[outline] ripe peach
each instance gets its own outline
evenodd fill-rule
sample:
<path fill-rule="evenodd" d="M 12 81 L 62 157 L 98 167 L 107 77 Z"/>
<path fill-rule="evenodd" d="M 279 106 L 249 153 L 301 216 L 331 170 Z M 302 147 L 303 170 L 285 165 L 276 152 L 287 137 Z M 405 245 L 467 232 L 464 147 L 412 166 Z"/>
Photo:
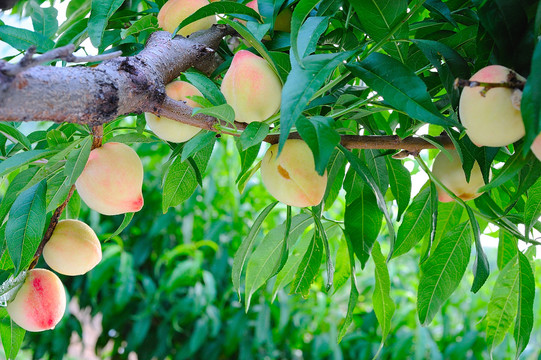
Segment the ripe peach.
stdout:
<path fill-rule="evenodd" d="M 507 88 L 491 88 L 484 96 L 479 92 L 484 89 L 480 86 L 471 88 L 467 87 L 463 89 L 460 99 L 459 108 L 459 115 L 469 137 L 478 146 L 506 146 L 518 140 L 524 136 L 525 130 L 520 111 L 520 107 L 513 104 L 514 90 Z M 513 71 L 500 65 L 491 65 L 480 70 L 469 79 L 481 82 L 499 83 L 507 81 L 509 73 Z M 517 74 L 519 80 L 526 81 L 523 77 Z"/>
<path fill-rule="evenodd" d="M 289 32 L 291 31 L 291 27 L 292 11 L 288 6 L 287 8 L 280 12 L 275 19 L 274 30 L 278 31 Z M 245 5 L 255 10 L 259 14 L 258 4 L 257 0 L 252 0 Z M 241 20 L 245 25 L 246 21 Z"/>
<path fill-rule="evenodd" d="M 64 287 L 57 275 L 50 271 L 45 269 L 33 269 L 28 272 L 26 279 L 18 291 L 15 297 L 7 306 L 7 311 L 13 321 L 27 331 L 35 332 L 53 329 L 63 316 L 66 306 L 66 297 Z"/>
<path fill-rule="evenodd" d="M 56 226 L 50 239 L 44 247 L 43 252 L 44 259 L 51 268 L 59 273 L 72 276 L 84 274 L 92 269 L 101 261 L 102 255 L 100 242 L 94 231 L 85 223 L 78 220 L 61 220 Z"/>
<path fill-rule="evenodd" d="M 246 50 L 241 50 L 235 54 L 230 67 L 224 77 L 221 86 L 221 90 L 225 97 L 228 104 L 234 108 L 236 121 L 247 123 L 264 121 L 279 110 L 281 102 L 281 97 L 282 85 L 280 80 L 266 60 Z"/>
<path fill-rule="evenodd" d="M 483 177 L 479 166 L 476 161 L 471 171 L 470 179 L 467 183 L 458 152 L 455 150 L 450 150 L 452 157 L 450 161 L 446 154 L 440 153 L 436 156 L 433 164 L 432 173 L 450 190 L 458 197 L 465 201 L 473 199 L 481 195 L 477 190 L 484 185 Z M 444 202 L 454 201 L 445 191 L 438 187 L 437 189 L 439 201 Z"/>
<path fill-rule="evenodd" d="M 196 135 L 201 129 L 196 127 L 192 126 L 164 117 L 159 117 L 150 113 L 145 113 L 145 116 L 147 123 L 152 131 L 159 137 L 164 140 L 172 142 L 179 143 L 187 141 Z M 190 107 L 201 107 L 198 103 L 187 98 L 187 96 L 202 95 L 196 87 L 187 82 L 181 81 L 175 81 L 168 84 L 165 88 L 167 96 L 177 101 L 181 100 L 186 102 Z"/>
<path fill-rule="evenodd" d="M 76 188 L 83 201 L 91 208 L 104 215 L 114 215 L 139 211 L 143 205 L 142 189 L 143 175 L 143 166 L 136 152 L 127 145 L 120 143 L 111 142 L 91 151 L 87 164 L 76 182 Z"/>
<path fill-rule="evenodd" d="M 541 134 L 539 134 L 535 139 L 531 146 L 531 149 L 535 156 L 541 161 Z"/>
<path fill-rule="evenodd" d="M 161 28 L 168 32 L 172 33 L 181 22 L 200 8 L 210 3 L 208 0 L 168 0 L 160 10 L 158 16 L 158 23 Z M 177 34 L 184 36 L 188 36 L 194 32 L 207 29 L 217 22 L 215 16 L 209 16 L 194 22 L 180 29 Z"/>
<path fill-rule="evenodd" d="M 261 175 L 263 183 L 268 191 L 272 195 L 278 200 L 288 205 L 302 207 L 319 205 L 324 195 L 327 183 L 327 172 L 322 177 L 316 172 L 314 160 L 312 152 L 308 146 L 303 140 L 293 139 L 289 139 L 285 143 L 281 153 L 277 158 L 278 148 L 278 144 L 272 145 L 267 151 L 261 163 Z"/>

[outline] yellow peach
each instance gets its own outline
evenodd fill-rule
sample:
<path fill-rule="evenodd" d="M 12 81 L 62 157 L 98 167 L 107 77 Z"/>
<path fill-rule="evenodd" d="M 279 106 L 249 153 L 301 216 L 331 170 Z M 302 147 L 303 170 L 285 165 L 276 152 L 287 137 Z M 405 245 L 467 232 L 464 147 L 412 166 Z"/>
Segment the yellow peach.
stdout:
<path fill-rule="evenodd" d="M 327 172 L 322 177 L 316 172 L 314 160 L 312 152 L 308 146 L 303 140 L 293 139 L 289 139 L 285 143 L 280 156 L 277 157 L 278 151 L 278 144 L 272 145 L 267 151 L 261 163 L 261 175 L 263 183 L 270 194 L 283 203 L 288 205 L 302 207 L 318 205 L 322 200 L 326 189 L 327 179 Z"/>
<path fill-rule="evenodd" d="M 127 145 L 120 143 L 111 142 L 91 151 L 87 164 L 76 182 L 76 188 L 83 201 L 92 209 L 104 215 L 114 215 L 139 211 L 143 205 L 142 189 L 143 175 L 143 166 L 136 152 Z"/>
<path fill-rule="evenodd" d="M 478 163 L 476 161 L 471 171 L 470 180 L 471 181 L 467 182 L 459 155 L 456 150 L 449 150 L 453 160 L 450 160 L 445 153 L 439 153 L 436 157 L 433 164 L 432 173 L 451 191 L 458 197 L 465 201 L 473 199 L 481 195 L 477 190 L 484 185 L 483 177 Z M 454 201 L 444 190 L 437 187 L 439 201 L 444 202 Z"/>
<path fill-rule="evenodd" d="M 281 97 L 282 85 L 280 80 L 269 65 L 266 60 L 246 50 L 241 50 L 235 54 L 230 67 L 224 77 L 221 86 L 221 90 L 225 97 L 227 102 L 235 110 L 235 120 L 241 122 L 247 123 L 264 121 L 279 110 L 281 103 Z"/>
<path fill-rule="evenodd" d="M 145 113 L 146 121 L 152 131 L 159 137 L 164 140 L 176 143 L 179 143 L 187 141 L 196 135 L 202 129 L 192 126 L 164 117 L 159 117 L 150 113 Z M 189 96 L 203 96 L 196 87 L 187 82 L 181 81 L 175 81 L 168 84 L 165 88 L 167 96 L 178 101 L 184 101 L 191 107 L 200 107 L 200 105 L 196 102 L 187 98 Z"/>
<path fill-rule="evenodd" d="M 44 269 L 33 269 L 28 272 L 26 279 L 18 291 L 15 297 L 7 306 L 7 311 L 13 321 L 22 328 L 28 331 L 35 332 L 53 329 L 62 318 L 66 307 L 66 297 L 64 287 L 60 279 L 51 271 Z"/>
<path fill-rule="evenodd" d="M 488 90 L 484 97 L 481 93 L 483 86 L 464 88 L 460 97 L 459 110 L 460 118 L 472 142 L 478 146 L 491 146 L 495 147 L 506 146 L 518 140 L 524 136 L 525 130 L 520 111 L 520 107 L 513 103 L 514 89 L 501 87 Z M 507 81 L 509 73 L 513 71 L 500 65 L 491 65 L 480 70 L 469 80 L 483 82 L 498 83 Z M 517 74 L 519 80 L 526 81 L 523 77 Z"/>
<path fill-rule="evenodd" d="M 173 33 L 176 28 L 181 22 L 200 8 L 209 4 L 209 0 L 168 0 L 160 10 L 158 16 L 158 23 L 161 28 L 168 32 Z M 194 22 L 180 29 L 177 34 L 184 36 L 187 36 L 197 31 L 207 29 L 217 22 L 215 16 L 209 16 Z"/>
<path fill-rule="evenodd" d="M 92 269 L 101 261 L 102 255 L 100 242 L 93 229 L 82 221 L 68 219 L 70 220 L 61 220 L 56 226 L 49 241 L 45 245 L 43 251 L 43 257 L 46 262 L 52 269 L 61 274 L 73 276 L 84 274 Z"/>

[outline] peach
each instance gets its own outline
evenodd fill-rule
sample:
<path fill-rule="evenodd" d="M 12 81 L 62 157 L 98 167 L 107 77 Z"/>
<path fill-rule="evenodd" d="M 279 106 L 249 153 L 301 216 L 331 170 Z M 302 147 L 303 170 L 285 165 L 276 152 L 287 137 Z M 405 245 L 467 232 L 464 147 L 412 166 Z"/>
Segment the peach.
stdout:
<path fill-rule="evenodd" d="M 436 157 L 433 164 L 432 173 L 451 191 L 458 197 L 465 201 L 474 199 L 482 194 L 476 191 L 484 185 L 483 177 L 478 163 L 476 161 L 471 171 L 470 179 L 467 183 L 458 152 L 455 150 L 449 150 L 453 160 L 449 160 L 446 154 L 440 152 Z M 439 187 L 437 188 L 439 201 L 444 202 L 454 201 L 444 190 Z"/>
<path fill-rule="evenodd" d="M 92 269 L 101 261 L 102 255 L 100 242 L 94 231 L 86 224 L 78 220 L 61 220 L 55 228 L 50 239 L 44 247 L 43 252 L 44 259 L 49 266 L 57 272 L 66 275 L 74 276 L 84 274 Z"/>
<path fill-rule="evenodd" d="M 53 329 L 62 318 L 66 307 L 66 296 L 63 284 L 56 274 L 46 269 L 31 269 L 28 273 L 24 282 L 16 294 L 14 299 L 7 305 L 7 311 L 13 321 L 22 328 L 28 331 L 35 332 Z"/>
<path fill-rule="evenodd" d="M 172 33 L 181 22 L 200 8 L 209 4 L 209 0 L 168 0 L 160 10 L 158 16 L 158 23 L 161 28 L 168 32 Z M 215 16 L 209 16 L 194 22 L 180 29 L 177 34 L 184 36 L 187 36 L 197 31 L 208 29 L 217 22 Z"/>
<path fill-rule="evenodd" d="M 280 156 L 277 156 L 278 152 L 278 144 L 272 145 L 267 151 L 261 163 L 261 175 L 263 183 L 270 194 L 283 203 L 288 205 L 300 207 L 313 206 L 317 205 L 321 202 L 325 192 L 327 183 L 327 172 L 322 177 L 316 172 L 314 158 L 311 150 L 303 140 L 293 139 L 289 139 L 285 143 Z"/>
<path fill-rule="evenodd" d="M 275 19 L 274 30 L 278 31 L 289 32 L 291 31 L 291 27 L 292 11 L 288 6 L 287 8 L 280 12 Z M 245 5 L 255 10 L 259 14 L 258 4 L 257 0 L 252 0 Z M 241 20 L 241 22 L 245 24 L 245 21 Z"/>
<path fill-rule="evenodd" d="M 462 92 L 459 105 L 459 115 L 468 135 L 474 144 L 478 146 L 491 146 L 495 147 L 506 146 L 518 140 L 524 136 L 525 130 L 520 111 L 520 107 L 513 103 L 516 91 L 512 89 L 502 87 L 489 89 L 484 96 L 480 93 L 484 87 L 465 87 Z M 491 65 L 480 70 L 472 76 L 470 80 L 482 82 L 498 83 L 507 81 L 509 73 L 513 71 L 500 65 Z M 523 77 L 517 74 L 519 80 L 526 81 Z"/>
<path fill-rule="evenodd" d="M 221 86 L 221 90 L 225 97 L 227 102 L 235 110 L 235 120 L 241 122 L 247 123 L 264 121 L 279 110 L 281 103 L 281 97 L 282 85 L 280 80 L 266 60 L 246 50 L 241 50 L 235 54 L 230 67 L 224 77 Z"/>
<path fill-rule="evenodd" d="M 539 134 L 535 139 L 531 146 L 531 149 L 535 156 L 541 161 L 541 134 Z"/>
<path fill-rule="evenodd" d="M 104 215 L 114 215 L 139 211 L 143 205 L 142 187 L 143 177 L 143 166 L 136 152 L 127 145 L 120 143 L 111 142 L 91 151 L 87 164 L 76 182 L 76 188 L 83 201 L 92 209 Z"/>
<path fill-rule="evenodd" d="M 179 143 L 187 141 L 196 135 L 201 129 L 196 127 L 192 126 L 164 117 L 159 117 L 150 113 L 145 113 L 146 121 L 152 131 L 159 137 L 164 140 L 176 143 Z M 201 107 L 198 103 L 187 98 L 187 96 L 202 95 L 196 87 L 187 82 L 181 81 L 175 81 L 168 84 L 165 88 L 167 96 L 178 101 L 184 101 L 191 107 Z"/>

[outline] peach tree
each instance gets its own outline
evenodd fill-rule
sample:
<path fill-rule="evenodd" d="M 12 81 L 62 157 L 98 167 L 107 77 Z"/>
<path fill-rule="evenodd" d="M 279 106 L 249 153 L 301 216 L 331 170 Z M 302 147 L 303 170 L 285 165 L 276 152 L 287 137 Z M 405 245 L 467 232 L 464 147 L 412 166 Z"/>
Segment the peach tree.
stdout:
<path fill-rule="evenodd" d="M 159 143 L 170 149 L 162 161 L 161 208 L 164 214 L 188 200 L 204 181 L 216 143 L 234 139 L 241 166 L 234 191 L 242 193 L 260 179 L 276 201 L 264 205 L 249 220 L 250 227 L 232 260 L 231 284 L 247 309 L 263 286 L 273 280 L 275 294 L 285 288 L 291 293 L 307 297 L 314 282 L 322 282 L 328 294 L 347 287 L 350 298 L 336 341 L 340 341 L 350 329 L 361 291 L 354 275 L 372 262 L 375 281 L 371 303 L 381 330 L 381 345 L 393 330 L 394 298 L 389 269 L 402 255 L 415 253 L 420 268 L 416 305 L 419 324 L 428 326 L 468 273 L 472 275 L 471 292 L 478 293 L 490 276 L 497 277 L 485 317 L 487 350 L 491 354 L 509 331 L 515 340 L 517 357 L 527 348 L 534 323 L 535 255 L 541 223 L 541 164 L 535 154 L 541 153 L 541 4 L 532 0 L 384 0 L 258 0 L 254 1 L 158 0 L 71 0 L 51 5 L 34 0 L 0 1 L 3 12 L 31 18 L 32 30 L 0 22 L 0 39 L 5 57 L 0 62 L 0 174 L 3 178 L 3 197 L 0 204 L 1 298 L 4 306 L 0 334 L 8 358 L 16 356 L 26 331 L 47 330 L 26 325 L 36 316 L 29 284 L 46 299 L 35 280 L 38 263 L 69 208 L 87 207 L 106 216 L 124 214 L 115 235 L 125 230 L 144 203 L 145 189 L 140 160 L 128 146 Z M 489 259 L 483 248 L 482 233 L 498 237 L 497 259 Z M 270 212 L 282 211 L 285 220 L 260 238 Z M 49 264 L 67 262 L 78 249 L 61 250 Z M 82 229 L 82 238 L 95 238 Z M 60 22 L 59 5 L 66 13 Z M 30 298 L 26 304 L 18 295 Z"/>

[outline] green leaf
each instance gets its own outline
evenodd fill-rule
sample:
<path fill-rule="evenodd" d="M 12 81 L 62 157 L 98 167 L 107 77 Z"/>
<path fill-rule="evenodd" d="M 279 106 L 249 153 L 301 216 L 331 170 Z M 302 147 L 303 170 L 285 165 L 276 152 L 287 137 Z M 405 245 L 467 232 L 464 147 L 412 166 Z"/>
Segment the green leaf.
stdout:
<path fill-rule="evenodd" d="M 6 238 L 8 250 L 15 267 L 15 276 L 17 275 L 29 265 L 32 260 L 38 246 L 41 241 L 46 221 L 46 205 L 45 201 L 46 193 L 46 182 L 42 181 L 23 192 L 18 196 L 9 212 L 9 216 L 6 227 Z"/>
<path fill-rule="evenodd" d="M 341 151 L 337 149 L 335 149 L 329 160 L 327 167 L 327 185 L 324 197 L 325 201 L 325 210 L 331 207 L 338 195 L 342 187 L 343 182 L 345 173 L 345 157 Z"/>
<path fill-rule="evenodd" d="M 471 235 L 471 227 L 469 222 L 464 222 L 446 235 L 445 241 L 439 243 L 432 255 L 422 264 L 421 269 L 422 273 L 418 288 L 417 307 L 419 319 L 422 325 L 428 325 L 432 320 L 442 305 L 457 288 L 464 274 L 470 258 L 472 242 Z"/>
<path fill-rule="evenodd" d="M 282 250 L 284 247 L 284 236 L 286 225 L 285 223 L 271 230 L 260 243 L 248 260 L 245 283 L 246 301 L 246 309 L 249 308 L 252 296 L 268 279 L 276 274 L 282 259 Z M 287 238 L 288 243 L 295 241 L 314 220 L 309 214 L 300 214 L 292 218 L 288 240 Z"/>
<path fill-rule="evenodd" d="M 292 127 L 301 116 L 311 99 L 314 95 L 321 87 L 335 68 L 352 55 L 352 52 L 342 52 L 333 54 L 319 54 L 306 57 L 303 61 L 304 69 L 296 62 L 292 62 L 292 68 L 282 90 L 282 94 L 280 126 L 280 135 L 279 150 L 280 152 L 289 134 Z M 297 5 L 296 11 L 299 5 Z"/>
<path fill-rule="evenodd" d="M 353 247 L 346 235 L 346 241 L 348 248 L 349 259 L 351 270 L 350 269 L 351 277 L 351 286 L 347 312 L 346 317 L 340 327 L 337 341 L 340 342 L 346 333 L 353 319 L 353 312 L 356 306 L 358 300 L 359 294 L 356 283 L 355 272 L 355 264 Z"/>
<path fill-rule="evenodd" d="M 42 35 L 25 29 L 12 27 L 7 25 L 0 25 L 0 39 L 14 48 L 21 51 L 24 51 L 34 45 L 39 53 L 43 53 L 53 48 L 54 46 L 54 42 Z"/>
<path fill-rule="evenodd" d="M 480 227 L 471 207 L 465 204 L 464 205 L 466 210 L 472 227 L 472 232 L 476 249 L 476 260 L 474 263 L 474 280 L 472 284 L 471 290 L 474 294 L 482 287 L 488 278 L 490 273 L 490 269 L 488 259 L 484 251 L 482 246 L 480 237 L 481 233 Z"/>
<path fill-rule="evenodd" d="M 104 241 L 107 241 L 114 237 L 118 236 L 130 223 L 133 218 L 134 214 L 135 213 L 125 213 L 124 216 L 123 220 L 119 227 Z"/>
<path fill-rule="evenodd" d="M 434 240 L 432 247 L 435 249 L 443 238 L 452 230 L 456 228 L 460 222 L 464 209 L 461 204 L 455 201 L 447 202 L 448 203 L 439 202 L 438 207 L 437 223 L 436 228 L 436 232 Z"/>
<path fill-rule="evenodd" d="M 302 26 L 299 33 L 298 40 L 298 51 L 302 58 L 306 57 L 313 53 L 316 49 L 318 41 L 321 36 L 325 31 L 329 25 L 329 17 L 309 17 Z"/>
<path fill-rule="evenodd" d="M 391 191 L 397 202 L 398 208 L 397 219 L 398 221 L 409 204 L 411 193 L 411 176 L 408 170 L 403 166 L 401 161 L 395 160 L 388 156 L 385 157 L 385 158 Z"/>
<path fill-rule="evenodd" d="M 209 16 L 213 16 L 216 14 L 240 14 L 247 15 L 257 20 L 261 19 L 258 13 L 253 9 L 241 4 L 230 1 L 222 1 L 218 2 L 213 2 L 198 9 L 192 14 L 183 20 L 173 32 L 175 34 L 181 29 L 186 26 L 196 21 L 204 18 Z"/>
<path fill-rule="evenodd" d="M 129 133 L 116 135 L 109 139 L 108 142 L 118 142 L 126 144 L 141 143 L 154 143 L 158 141 L 155 138 L 149 137 L 142 134 L 133 132 L 134 133 Z"/>
<path fill-rule="evenodd" d="M 16 175 L 10 183 L 8 187 L 0 205 L 0 223 L 3 223 L 5 217 L 8 213 L 13 203 L 16 199 L 19 194 L 34 176 L 39 168 L 35 167 L 30 168 L 25 170 Z"/>
<path fill-rule="evenodd" d="M 121 30 L 121 38 L 126 40 L 126 37 L 146 31 L 155 31 L 159 29 L 158 21 L 155 15 L 150 14 L 144 16 L 138 20 L 133 23 L 129 28 Z"/>
<path fill-rule="evenodd" d="M 296 63 L 303 64 L 301 67 L 304 67 L 303 61 L 300 55 L 298 39 L 300 34 L 301 26 L 303 22 L 312 10 L 321 0 L 300 0 L 295 7 L 292 15 L 291 26 L 291 50 L 296 60 Z"/>
<path fill-rule="evenodd" d="M 478 193 L 486 192 L 501 185 L 511 179 L 527 164 L 533 161 L 538 161 L 534 154 L 531 152 L 525 157 L 523 157 L 522 152 L 522 146 L 517 146 L 513 155 L 506 161 L 504 165 L 497 174 L 497 175 L 493 177 L 491 181 L 487 184 L 478 189 Z"/>
<path fill-rule="evenodd" d="M 243 240 L 236 253 L 233 260 L 232 271 L 232 279 L 233 287 L 238 294 L 240 299 L 240 285 L 243 268 L 249 256 L 254 245 L 255 240 L 261 228 L 263 222 L 270 212 L 278 203 L 277 200 L 276 202 L 269 204 L 258 216 L 254 222 L 247 236 Z"/>
<path fill-rule="evenodd" d="M 92 0 L 92 3 L 90 17 L 88 23 L 88 34 L 93 46 L 100 47 L 102 42 L 103 36 L 109 20 L 124 2 L 124 0 Z"/>
<path fill-rule="evenodd" d="M 164 175 L 163 180 L 162 211 L 166 213 L 169 207 L 173 207 L 178 205 L 190 197 L 198 186 L 197 175 L 192 165 L 187 161 L 182 162 L 180 156 L 176 156 L 171 164 L 167 169 Z M 193 155 L 194 160 L 200 173 L 204 173 L 215 143 L 211 143 L 205 148 Z"/>
<path fill-rule="evenodd" d="M 338 249 L 336 255 L 336 261 L 335 259 L 336 266 L 336 270 L 334 276 L 334 283 L 333 285 L 334 289 L 333 294 L 343 286 L 351 276 L 351 269 L 349 261 L 348 250 L 346 241 L 340 241 Z"/>
<path fill-rule="evenodd" d="M 518 307 L 519 277 L 518 257 L 516 255 L 512 260 L 507 263 L 498 276 L 492 292 L 491 298 L 488 304 L 486 319 L 487 326 L 486 331 L 487 346 L 490 354 L 498 344 L 502 342 L 517 312 Z"/>
<path fill-rule="evenodd" d="M 519 285 L 518 308 L 517 317 L 515 323 L 514 337 L 517 344 L 516 360 L 520 355 L 525 349 L 529 342 L 534 323 L 534 310 L 535 288 L 535 280 L 531 265 L 528 259 L 523 253 L 519 252 L 518 255 L 518 271 Z"/>
<path fill-rule="evenodd" d="M 213 146 L 216 140 L 216 134 L 213 132 L 201 132 L 187 142 L 186 143 L 183 148 L 182 151 L 181 161 L 183 162 L 193 155 L 195 153 L 201 150 L 206 147 Z"/>
<path fill-rule="evenodd" d="M 372 191 L 369 187 L 364 186 L 358 198 L 346 207 L 344 218 L 345 231 L 351 242 L 355 254 L 361 263 L 363 269 L 369 258 L 372 247 L 379 233 L 382 222 L 382 212 L 378 207 L 376 199 Z"/>
<path fill-rule="evenodd" d="M 297 270 L 295 278 L 291 287 L 291 294 L 300 294 L 305 298 L 307 297 L 312 283 L 319 271 L 323 255 L 323 245 L 320 237 L 318 236 L 316 231 L 308 248 Z"/>
<path fill-rule="evenodd" d="M 350 163 L 350 167 L 358 174 L 362 177 L 365 183 L 369 185 L 376 197 L 377 204 L 379 209 L 383 212 L 387 224 L 391 246 L 391 250 L 389 256 L 391 256 L 394 248 L 395 238 L 395 233 L 392 222 L 389 215 L 386 205 L 385 200 L 383 195 L 379 189 L 373 177 L 367 167 L 351 152 L 339 144 L 338 147 L 342 152 Z"/>
<path fill-rule="evenodd" d="M 18 168 L 19 168 L 32 162 L 43 158 L 56 152 L 47 150 L 46 150 L 28 150 L 30 151 L 21 152 L 9 157 L 5 160 L 0 163 L 0 177 L 11 172 Z"/>
<path fill-rule="evenodd" d="M 384 342 L 391 329 L 391 320 L 395 310 L 395 303 L 390 295 L 391 285 L 387 264 L 381 250 L 379 243 L 375 241 L 372 251 L 372 257 L 375 264 L 375 285 L 372 300 L 375 314 L 382 329 L 382 343 Z"/>
<path fill-rule="evenodd" d="M 198 114 L 203 114 L 207 115 L 212 116 L 225 121 L 228 123 L 233 124 L 235 120 L 235 116 L 234 109 L 230 105 L 226 104 L 216 106 L 209 108 L 195 108 L 193 111 L 192 116 Z"/>
<path fill-rule="evenodd" d="M 47 190 L 46 199 L 47 207 L 46 212 L 52 211 L 56 209 L 60 204 L 62 204 L 69 192 L 72 185 L 68 182 L 68 178 L 61 172 L 58 172 L 47 181 Z"/>
<path fill-rule="evenodd" d="M 417 120 L 427 123 L 444 126 L 454 126 L 462 128 L 460 124 L 444 116 L 439 112 L 428 93 L 426 85 L 415 73 L 400 62 L 386 55 L 379 53 L 372 53 L 366 59 L 359 63 L 352 63 L 345 66 L 354 74 L 358 76 L 365 82 L 375 91 L 384 98 L 387 103 Z"/>
<path fill-rule="evenodd" d="M 122 252 L 120 255 L 120 265 L 117 274 L 117 283 L 115 287 L 114 302 L 116 306 L 116 309 L 121 310 L 129 303 L 135 291 L 136 277 L 133 255 L 127 252 Z"/>
<path fill-rule="evenodd" d="M 448 6 L 441 0 L 426 0 L 423 4 L 424 7 L 430 11 L 436 13 L 443 18 L 448 22 L 458 29 L 459 27 L 455 20 L 453 19 L 452 14 Z"/>
<path fill-rule="evenodd" d="M 372 174 L 382 194 L 386 193 L 389 186 L 389 177 L 386 166 L 384 157 L 382 155 L 380 150 L 372 149 L 366 149 L 362 151 L 364 156 L 365 162 L 368 168 Z"/>
<path fill-rule="evenodd" d="M 0 123 L 0 133 L 10 140 L 15 143 L 17 142 L 23 146 L 26 150 L 30 150 L 31 146 L 31 144 L 27 137 L 23 134 L 16 128 L 12 126 L 8 123 Z M 11 140 L 14 139 L 15 141 Z"/>
<path fill-rule="evenodd" d="M 524 212 L 524 223 L 526 227 L 526 233 L 529 233 L 533 226 L 538 220 L 541 215 L 541 178 L 528 190 L 528 196 Z"/>
<path fill-rule="evenodd" d="M 350 1 L 357 14 L 363 30 L 372 38 L 376 41 L 381 41 L 387 39 L 388 35 L 393 29 L 395 25 L 407 15 L 408 7 L 408 2 L 405 0 L 367 0 L 363 1 Z M 405 62 L 408 46 L 403 42 L 391 41 L 384 48 L 389 54 L 403 62 Z M 395 40 L 402 39 L 407 37 L 407 23 L 404 23 L 403 28 L 391 35 L 390 39 Z"/>
<path fill-rule="evenodd" d="M 515 257 L 518 251 L 518 243 L 516 237 L 504 229 L 499 229 L 499 240 L 498 247 L 497 264 L 499 269 L 502 270 L 507 264 L 510 261 Z"/>
<path fill-rule="evenodd" d="M 242 133 L 239 140 L 242 146 L 242 150 L 245 150 L 262 142 L 264 138 L 268 135 L 269 131 L 269 125 L 265 123 L 259 122 L 251 122 Z"/>
<path fill-rule="evenodd" d="M 67 161 L 64 170 L 64 174 L 67 176 L 69 185 L 74 184 L 77 179 L 80 175 L 84 169 L 86 165 L 91 151 L 92 141 L 92 137 L 87 137 L 81 144 L 80 148 L 73 151 L 68 155 Z"/>
<path fill-rule="evenodd" d="M 405 213 L 404 218 L 397 232 L 397 237 L 393 254 L 393 258 L 405 254 L 410 250 L 423 238 L 430 228 L 430 224 L 432 212 L 432 205 L 433 197 L 438 195 L 431 192 L 431 186 L 425 186 L 415 197 Z"/>
<path fill-rule="evenodd" d="M 189 82 L 197 88 L 207 100 L 209 100 L 212 104 L 216 106 L 221 105 L 227 103 L 223 95 L 218 88 L 215 83 L 206 76 L 198 73 L 192 72 L 185 72 L 183 75 L 187 80 Z"/>
<path fill-rule="evenodd" d="M 330 158 L 336 146 L 340 141 L 340 135 L 335 131 L 333 126 L 334 120 L 328 117 L 316 116 L 308 118 L 302 116 L 297 120 L 296 125 L 297 129 L 303 140 L 305 141 L 312 151 L 314 158 L 316 170 L 321 177 L 325 172 L 326 168 Z"/>
<path fill-rule="evenodd" d="M 24 338 L 26 331 L 17 325 L 9 316 L 5 308 L 0 308 L 0 335 L 5 355 L 7 359 L 16 359 Z"/>
<path fill-rule="evenodd" d="M 33 12 L 31 17 L 33 25 L 34 31 L 42 35 L 47 38 L 53 38 L 58 28 L 58 22 L 57 18 L 58 14 L 58 10 L 54 7 L 42 8 L 35 2 L 30 2 Z"/>

